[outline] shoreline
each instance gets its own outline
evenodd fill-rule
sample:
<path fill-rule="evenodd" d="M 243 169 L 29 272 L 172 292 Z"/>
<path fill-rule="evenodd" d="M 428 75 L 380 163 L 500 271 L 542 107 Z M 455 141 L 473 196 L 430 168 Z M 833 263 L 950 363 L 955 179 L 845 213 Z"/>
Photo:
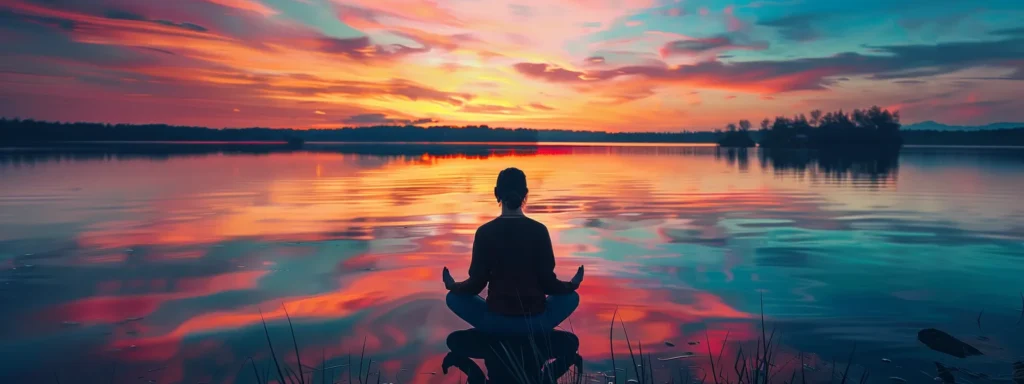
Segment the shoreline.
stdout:
<path fill-rule="evenodd" d="M 747 148 L 723 146 L 707 142 L 622 142 L 610 141 L 606 142 L 548 141 L 529 142 L 515 141 L 309 141 L 298 147 L 291 146 L 286 141 L 196 141 L 178 140 L 176 141 L 51 141 L 41 142 L 7 143 L 0 145 L 0 151 L 9 151 L 25 149 L 36 149 L 57 146 L 145 145 L 188 146 L 226 146 L 292 148 L 297 151 L 307 147 L 351 146 L 375 145 L 386 146 L 465 146 L 488 147 L 711 147 L 732 150 L 765 149 L 765 147 L 757 146 Z M 971 145 L 951 144 L 904 144 L 903 148 L 991 149 L 1024 149 L 1024 145 L 994 145 L 975 144 Z M 816 150 L 814 149 L 784 148 L 768 148 L 776 150 Z"/>

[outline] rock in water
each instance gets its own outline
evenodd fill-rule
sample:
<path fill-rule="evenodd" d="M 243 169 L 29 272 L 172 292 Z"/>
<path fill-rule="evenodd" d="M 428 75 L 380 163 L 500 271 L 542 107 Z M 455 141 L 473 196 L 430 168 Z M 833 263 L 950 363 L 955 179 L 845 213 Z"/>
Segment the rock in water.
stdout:
<path fill-rule="evenodd" d="M 934 362 L 937 368 L 938 376 L 943 384 L 955 384 L 955 376 L 951 373 L 950 369 L 949 369 L 942 364 L 938 362 Z"/>
<path fill-rule="evenodd" d="M 983 353 L 974 347 L 952 336 L 947 333 L 933 328 L 930 328 L 919 331 L 918 338 L 921 342 L 930 348 L 940 352 L 961 358 L 978 355 L 983 355 Z"/>

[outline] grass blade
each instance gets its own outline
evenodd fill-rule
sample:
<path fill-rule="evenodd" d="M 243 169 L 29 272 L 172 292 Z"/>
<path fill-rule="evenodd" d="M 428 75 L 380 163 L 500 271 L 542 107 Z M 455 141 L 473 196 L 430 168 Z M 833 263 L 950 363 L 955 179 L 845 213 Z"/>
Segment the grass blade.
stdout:
<path fill-rule="evenodd" d="M 631 346 L 631 342 L 628 336 L 628 333 L 621 318 L 619 318 L 620 324 L 624 332 L 624 335 L 626 339 L 629 353 L 633 364 L 634 373 L 638 380 L 640 380 L 640 376 L 637 365 L 634 353 Z"/>
<path fill-rule="evenodd" d="M 361 352 L 359 364 L 359 370 L 357 374 L 357 378 L 359 379 L 360 383 L 361 384 L 365 383 L 362 378 L 363 366 L 363 361 L 365 354 L 366 336 L 364 336 L 364 339 Z"/>
<path fill-rule="evenodd" d="M 642 341 L 638 339 L 638 350 L 640 357 L 640 367 L 642 377 L 638 377 L 639 384 L 646 384 L 646 376 L 647 371 L 646 368 L 646 364 L 644 360 L 644 354 L 642 348 Z"/>
<path fill-rule="evenodd" d="M 283 372 L 280 365 L 273 347 L 266 322 L 261 310 L 260 309 L 260 314 L 262 323 L 265 331 L 265 335 L 270 349 L 273 361 L 282 384 L 286 383 Z"/>
<path fill-rule="evenodd" d="M 854 345 L 853 349 L 852 349 L 850 357 L 848 361 L 846 369 L 845 369 L 842 377 L 841 384 L 845 384 L 846 382 L 848 373 L 853 361 L 855 350 L 856 352 L 856 345 Z"/>
<path fill-rule="evenodd" d="M 615 362 L 614 348 L 613 337 L 614 324 L 617 313 L 617 306 L 613 313 L 609 330 L 609 337 L 610 349 L 613 377 L 613 384 L 618 384 L 617 379 L 617 370 Z"/>
<path fill-rule="evenodd" d="M 982 309 L 979 313 L 976 320 L 977 326 L 980 333 L 982 331 L 981 320 L 982 316 L 984 312 L 984 309 Z"/>
<path fill-rule="evenodd" d="M 717 372 L 715 366 L 715 360 L 713 352 L 711 351 L 710 342 L 708 331 L 705 326 L 705 332 L 706 344 L 708 351 L 709 358 L 711 366 L 712 373 L 715 384 L 719 384 Z M 702 383 L 704 380 L 702 378 Z M 705 376 L 706 379 L 706 373 Z"/>
<path fill-rule="evenodd" d="M 263 382 L 259 374 L 258 370 L 252 357 L 249 357 L 249 361 L 253 370 L 254 374 L 256 378 L 257 384 L 263 384 Z"/>
<path fill-rule="evenodd" d="M 305 384 L 304 375 L 302 371 L 302 365 L 298 347 L 291 319 L 286 307 L 282 304 L 288 323 L 292 339 L 299 370 L 298 374 L 300 379 L 300 384 Z"/>

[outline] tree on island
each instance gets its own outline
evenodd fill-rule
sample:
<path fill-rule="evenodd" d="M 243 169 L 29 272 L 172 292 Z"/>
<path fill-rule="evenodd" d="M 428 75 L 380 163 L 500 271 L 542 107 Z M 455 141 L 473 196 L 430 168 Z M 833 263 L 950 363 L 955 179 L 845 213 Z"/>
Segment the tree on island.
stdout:
<path fill-rule="evenodd" d="M 783 116 L 777 117 L 772 123 L 768 119 L 762 120 L 760 134 L 761 138 L 760 145 L 767 148 L 803 148 L 839 150 L 849 148 L 883 150 L 897 150 L 904 144 L 900 131 L 900 116 L 898 111 L 894 112 L 876 106 L 864 110 L 856 109 L 849 114 L 841 110 L 822 114 L 821 110 L 810 111 L 810 119 L 803 114 L 788 118 Z"/>
<path fill-rule="evenodd" d="M 750 131 L 752 126 L 750 120 L 739 120 L 739 127 L 733 123 L 729 123 L 725 132 L 719 130 L 715 133 L 720 137 L 717 142 L 719 146 L 724 147 L 743 148 L 747 148 L 756 146 L 756 143 L 750 135 Z"/>

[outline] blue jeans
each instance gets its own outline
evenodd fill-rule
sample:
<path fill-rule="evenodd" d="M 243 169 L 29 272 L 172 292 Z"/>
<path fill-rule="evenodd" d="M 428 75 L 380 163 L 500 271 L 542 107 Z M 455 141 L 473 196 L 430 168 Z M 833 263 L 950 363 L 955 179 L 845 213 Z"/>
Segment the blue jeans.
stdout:
<path fill-rule="evenodd" d="M 468 295 L 449 292 L 446 298 L 446 303 L 452 312 L 475 328 L 484 332 L 503 333 L 522 333 L 545 332 L 551 331 L 572 314 L 579 305 L 580 297 L 576 292 L 562 295 L 549 295 L 546 300 L 545 313 L 529 316 L 507 316 L 494 313 L 488 310 L 485 300 L 477 295 Z"/>

